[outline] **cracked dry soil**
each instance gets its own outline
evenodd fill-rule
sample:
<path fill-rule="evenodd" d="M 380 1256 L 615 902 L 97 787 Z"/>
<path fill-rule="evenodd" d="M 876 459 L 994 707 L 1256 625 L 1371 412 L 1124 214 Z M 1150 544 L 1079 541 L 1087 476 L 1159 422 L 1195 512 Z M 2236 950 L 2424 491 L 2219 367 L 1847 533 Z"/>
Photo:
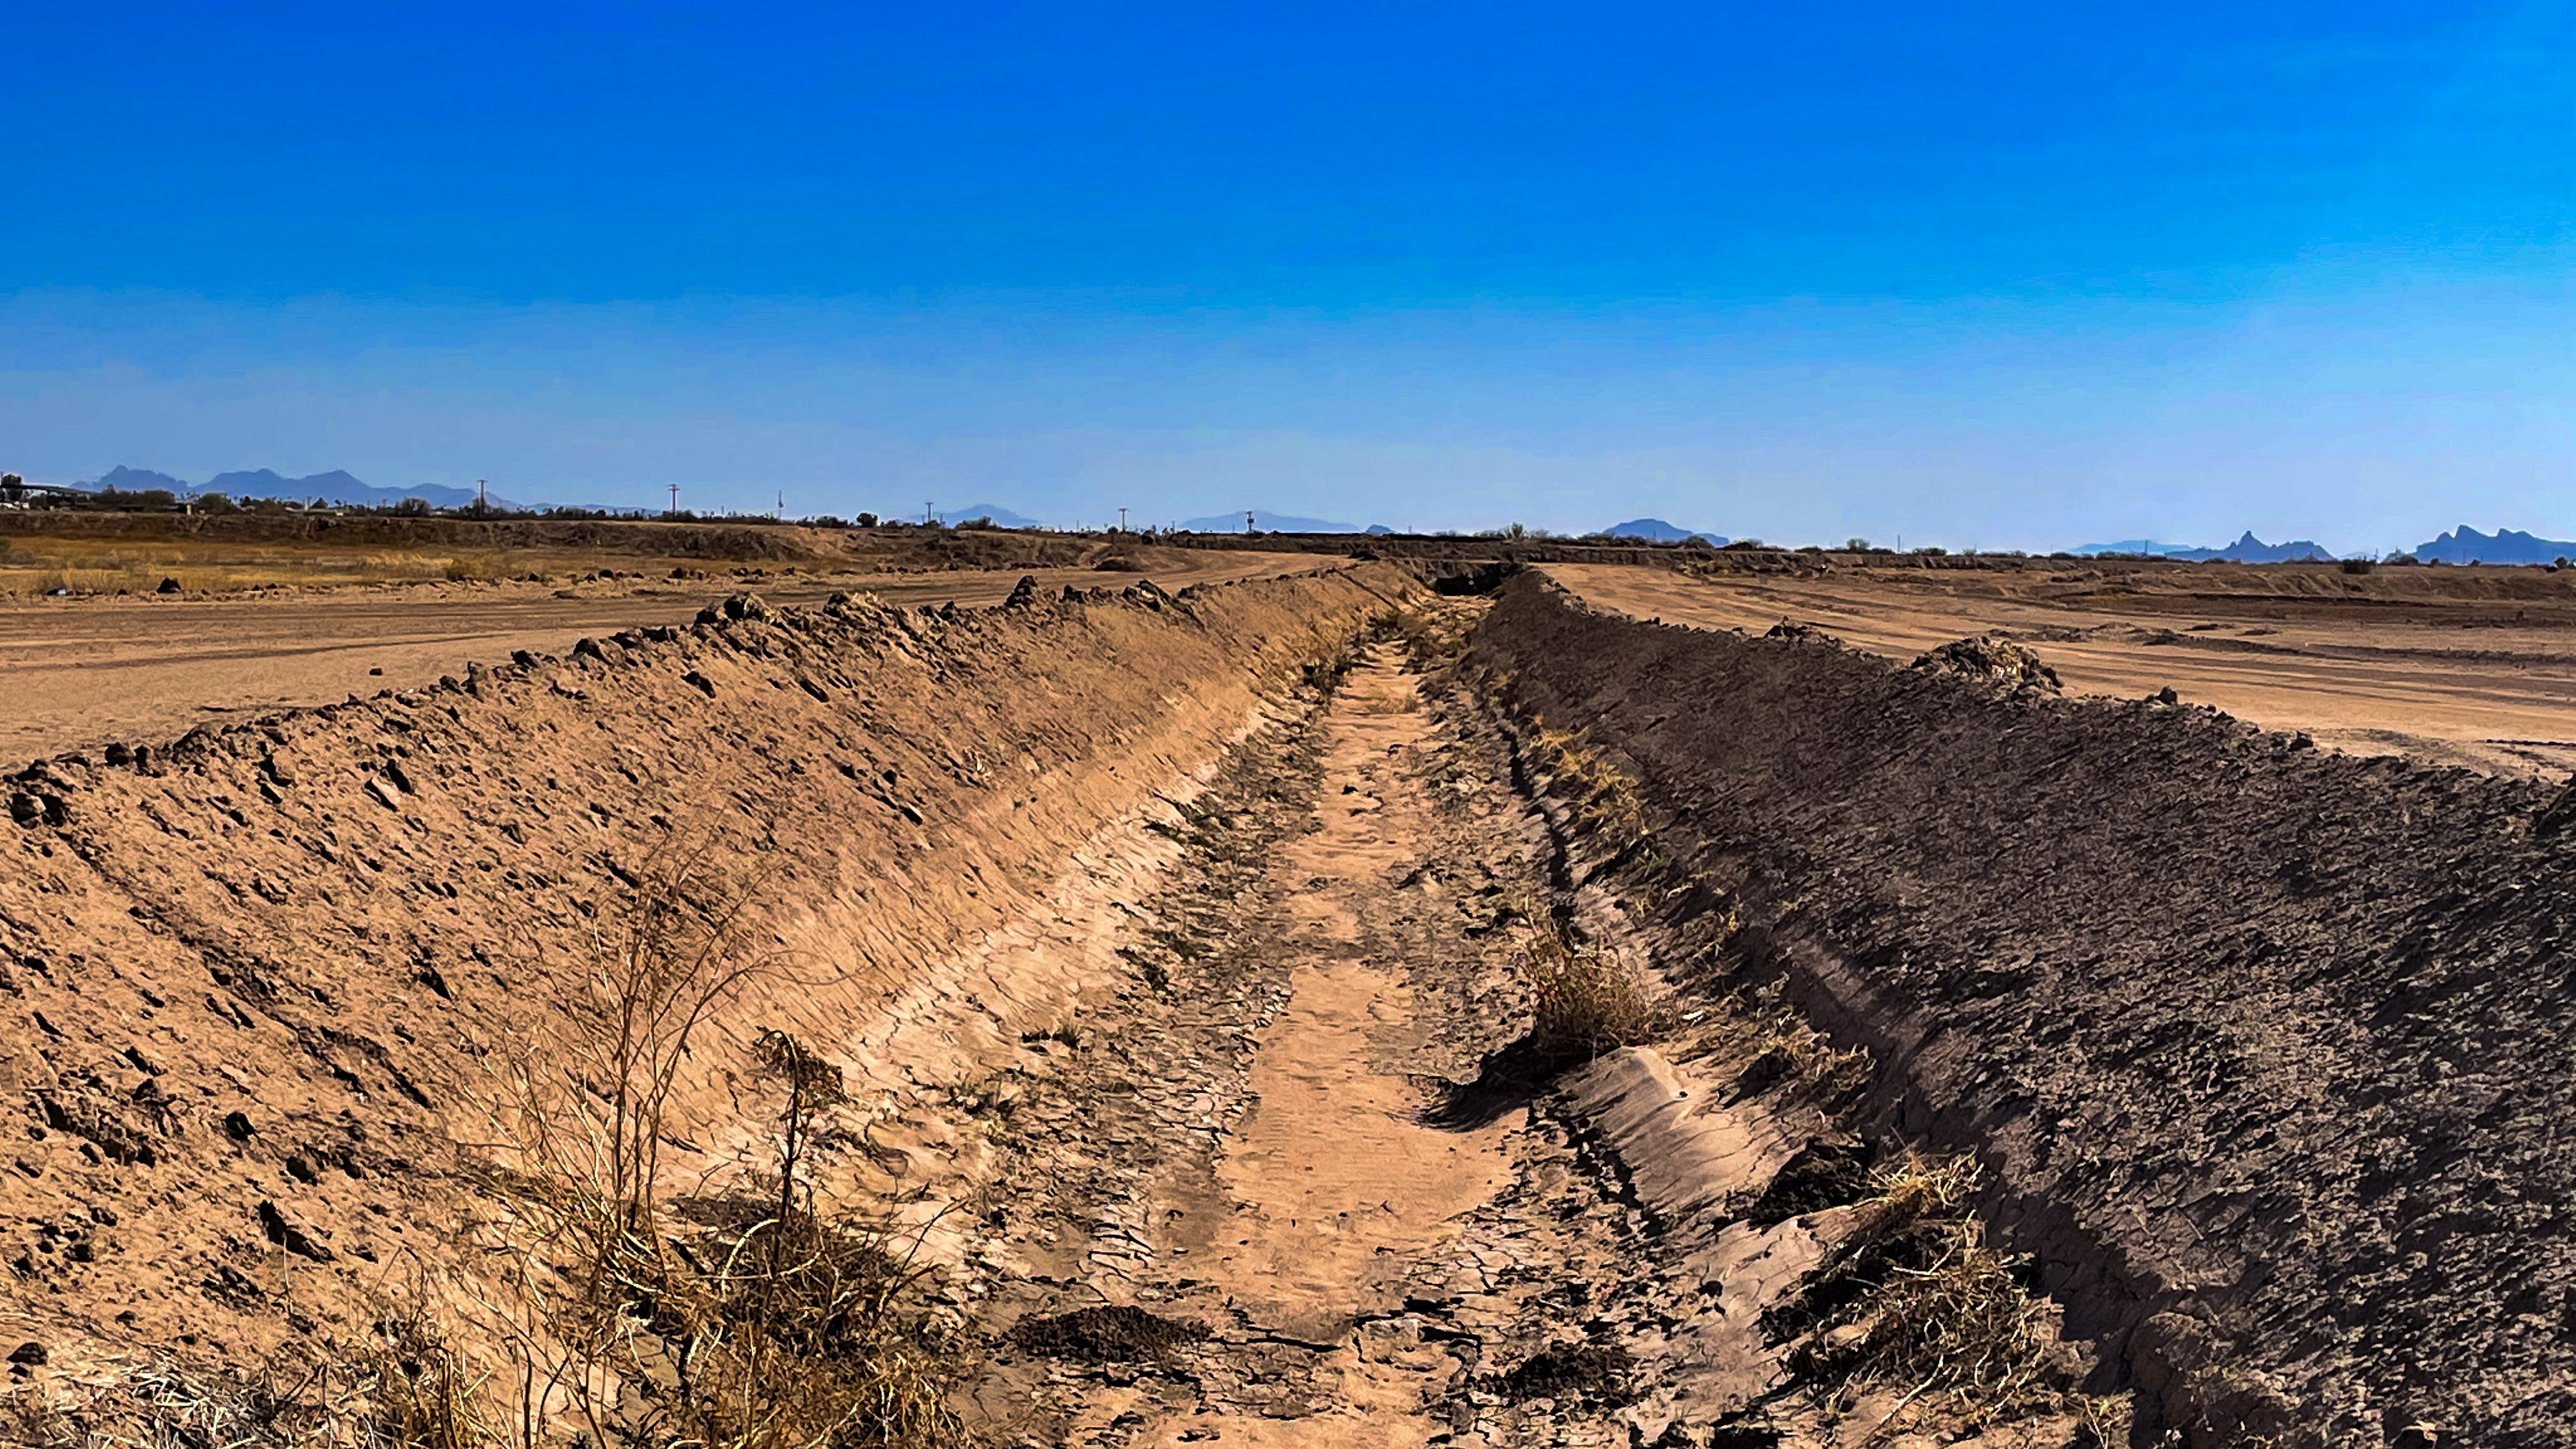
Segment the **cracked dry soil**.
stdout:
<path fill-rule="evenodd" d="M 1317 1446 L 1927 1443 L 2068 1444 L 2072 1426 L 2046 1415 L 1989 1434 L 1893 1435 L 1889 1404 L 1854 1421 L 1808 1413 L 1737 1431 L 1681 1422 L 1675 1400 L 1724 1398 L 1725 1379 L 1778 1387 L 1755 1316 L 1728 1317 L 1706 1239 L 1659 1220 L 1574 1094 L 1537 1083 L 1466 1114 L 1435 1110 L 1526 1028 L 1516 968 L 1525 938 L 1509 903 L 1547 892 L 1553 845 L 1541 808 L 1505 787 L 1491 737 L 1425 704 L 1394 646 L 1370 648 L 1326 709 L 1279 722 L 1235 751 L 1180 833 L 1187 852 L 1131 920 L 1133 982 L 1084 998 L 1079 1017 L 1027 1047 L 1041 1062 L 993 1125 L 1001 1168 L 966 1244 L 965 1305 L 1000 1344 L 978 1390 L 984 1431 L 1003 1444 Z M 1824 1238 L 1795 1222 L 1721 1237 L 1717 1254 L 1777 1301 L 1818 1258 Z"/>

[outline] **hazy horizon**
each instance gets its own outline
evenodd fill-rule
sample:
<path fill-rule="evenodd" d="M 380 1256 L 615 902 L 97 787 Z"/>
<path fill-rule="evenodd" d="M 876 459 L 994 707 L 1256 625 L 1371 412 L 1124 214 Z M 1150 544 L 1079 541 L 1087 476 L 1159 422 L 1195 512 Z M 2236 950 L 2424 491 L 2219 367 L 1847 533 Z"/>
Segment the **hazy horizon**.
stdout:
<path fill-rule="evenodd" d="M 2211 5 L 2128 12 L 1610 13 L 1568 8 L 871 14 L 801 7 L 727 18 L 664 9 L 311 17 L 275 6 L 106 20 L 58 9 L 23 20 L 0 269 L 0 467 L 63 482 L 126 464 L 196 478 L 234 469 L 345 470 L 378 487 L 491 485 L 503 497 L 658 506 L 673 481 L 698 508 L 842 513 L 990 501 L 1048 521 L 1169 520 L 1248 506 L 1407 528 L 1594 528 L 1641 515 L 1739 537 L 2039 549 L 2140 537 L 2222 546 L 2244 531 L 2348 553 L 2412 546 L 2461 523 L 2576 538 L 2576 67 L 2562 7 L 2294 5 L 2256 15 Z"/>

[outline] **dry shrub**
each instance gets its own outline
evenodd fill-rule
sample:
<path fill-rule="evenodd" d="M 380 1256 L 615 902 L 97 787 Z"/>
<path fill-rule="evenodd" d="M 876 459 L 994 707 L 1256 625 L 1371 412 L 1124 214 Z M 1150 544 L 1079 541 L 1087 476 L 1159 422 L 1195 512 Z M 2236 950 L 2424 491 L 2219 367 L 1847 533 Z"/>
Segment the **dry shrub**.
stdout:
<path fill-rule="evenodd" d="M 761 882 L 719 871 L 705 855 L 674 855 L 635 872 L 640 885 L 591 938 L 585 996 L 566 1031 L 497 1056 L 497 1099 L 485 1181 L 509 1216 L 487 1226 L 477 1247 L 510 1267 L 499 1283 L 454 1280 L 435 1298 L 451 1307 L 460 1337 L 494 1346 L 494 1379 L 481 1404 L 448 1416 L 474 1438 L 408 1440 L 420 1449 L 534 1448 L 572 1435 L 594 1443 L 689 1444 L 714 1449 L 848 1449 L 955 1444 L 964 1432 L 945 1402 L 966 1360 L 920 1306 L 910 1238 L 816 1201 L 806 1173 L 828 1114 L 843 1102 L 840 1071 L 784 1032 L 764 1033 L 755 1050 L 757 1071 L 783 1093 L 771 1171 L 750 1176 L 752 1193 L 717 1199 L 716 1221 L 683 1231 L 658 1195 L 677 1076 L 703 1026 L 755 978 L 787 972 L 792 962 L 755 948 L 749 913 Z M 434 1421 L 435 1394 L 424 1410 L 398 1398 L 383 1417 Z"/>
<path fill-rule="evenodd" d="M 2052 1310 L 2021 1281 L 2024 1259 L 1989 1248 L 1969 1205 L 1981 1175 L 1972 1158 L 1910 1158 L 1876 1177 L 1874 1196 L 1861 1204 L 1858 1228 L 1809 1281 L 1798 1301 L 1771 1315 L 1773 1332 L 1802 1338 L 1788 1362 L 1833 1407 L 1846 1410 L 1865 1389 L 1898 1390 L 1906 1404 L 1926 1402 L 1968 1426 L 2043 1413 L 2064 1413 L 2106 1445 L 2126 1404 L 2074 1394 L 2052 1359 L 2055 1337 Z"/>
<path fill-rule="evenodd" d="M 0 1442 L 39 1449 L 327 1449 L 356 1444 L 414 1449 L 412 1444 L 375 1433 L 368 1376 L 308 1355 L 277 1356 L 244 1370 L 163 1359 L 44 1386 L 17 1384 L 0 1401 Z"/>
<path fill-rule="evenodd" d="M 1663 1023 L 1637 972 L 1616 954 L 1574 944 L 1536 902 L 1522 896 L 1514 907 L 1528 921 L 1531 933 L 1524 945 L 1522 969 L 1533 996 L 1534 1021 L 1529 1041 L 1534 1052 L 1548 1065 L 1561 1065 L 1588 1060 L 1625 1046 L 1639 1045 L 1655 1039 Z"/>
<path fill-rule="evenodd" d="M 1635 781 L 1598 749 L 1587 742 L 1580 731 L 1542 727 L 1535 732 L 1534 742 L 1541 766 L 1566 786 L 1577 803 L 1576 818 L 1584 827 L 1621 847 L 1645 838 L 1647 832 L 1641 798 Z"/>

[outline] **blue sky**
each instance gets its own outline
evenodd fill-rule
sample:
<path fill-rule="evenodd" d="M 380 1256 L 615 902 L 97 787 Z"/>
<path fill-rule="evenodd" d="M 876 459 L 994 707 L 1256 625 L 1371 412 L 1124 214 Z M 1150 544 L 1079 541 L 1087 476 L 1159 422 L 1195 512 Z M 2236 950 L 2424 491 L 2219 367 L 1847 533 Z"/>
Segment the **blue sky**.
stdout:
<path fill-rule="evenodd" d="M 510 496 L 657 503 L 668 481 L 699 506 L 844 511 L 991 500 L 1052 520 L 1184 517 L 1248 505 L 1399 525 L 1591 527 L 1644 512 L 1739 536 L 2043 548 L 2116 537 L 2312 536 L 2345 551 L 2410 544 L 2461 521 L 2576 537 L 2576 14 L 2553 4 L 2053 6 L 577 6 L 20 8 L 0 23 L 12 132 L 0 168 L 0 466 L 65 481 L 127 463 L 198 477 L 229 468 L 335 469 L 394 486 L 487 479 Z"/>

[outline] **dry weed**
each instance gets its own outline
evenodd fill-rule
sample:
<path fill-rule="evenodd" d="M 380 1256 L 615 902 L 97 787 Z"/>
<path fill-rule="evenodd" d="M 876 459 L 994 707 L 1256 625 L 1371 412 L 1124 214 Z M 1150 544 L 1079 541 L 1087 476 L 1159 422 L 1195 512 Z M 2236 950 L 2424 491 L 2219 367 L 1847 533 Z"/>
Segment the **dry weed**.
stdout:
<path fill-rule="evenodd" d="M 494 1098 L 481 1182 L 500 1212 L 461 1243 L 493 1271 L 422 1279 L 381 1329 L 375 1377 L 380 1442 L 416 1449 L 532 1449 L 569 1440 L 732 1449 L 850 1449 L 959 1443 L 963 1430 L 945 1402 L 966 1360 L 919 1307 L 910 1243 L 857 1213 L 824 1210 L 807 1179 L 828 1115 L 844 1101 L 840 1070 L 785 1032 L 765 1032 L 754 1049 L 755 1073 L 782 1093 L 771 1170 L 749 1175 L 750 1194 L 717 1200 L 716 1221 L 685 1230 L 660 1200 L 661 1157 L 679 1074 L 703 1028 L 755 978 L 787 971 L 791 962 L 756 948 L 750 913 L 761 882 L 716 868 L 706 855 L 674 854 L 634 872 L 639 886 L 591 937 L 584 994 L 549 1039 L 493 1054 Z M 474 1360 L 448 1346 L 471 1342 Z"/>
<path fill-rule="evenodd" d="M 2042 1413 L 2064 1413 L 2099 1443 L 2110 1444 L 2128 1405 L 2120 1398 L 2091 1398 L 2071 1392 L 2052 1363 L 2055 1335 L 2052 1309 L 2022 1282 L 2023 1259 L 1990 1248 L 1969 1206 L 1981 1174 L 1972 1158 L 1911 1158 L 1876 1177 L 1874 1195 L 1860 1205 L 1860 1223 L 1789 1309 L 1775 1313 L 1772 1327 L 1801 1339 L 1789 1361 L 1831 1407 L 1845 1411 L 1866 1390 L 1897 1390 L 1901 1405 L 1926 1404 L 1965 1427 Z"/>
<path fill-rule="evenodd" d="M 1542 723 L 1532 737 L 1540 767 L 1565 785 L 1576 804 L 1576 820 L 1587 829 L 1622 848 L 1643 840 L 1648 834 L 1641 797 L 1635 781 L 1583 737 L 1582 731 L 1548 728 Z"/>
<path fill-rule="evenodd" d="M 1550 1065 L 1585 1061 L 1621 1047 L 1651 1042 L 1663 1027 L 1662 1017 L 1633 966 L 1612 953 L 1574 944 L 1535 899 L 1523 894 L 1515 899 L 1514 908 L 1528 924 L 1530 934 L 1523 944 L 1522 970 L 1533 996 L 1534 1019 L 1530 1040 L 1533 1050 Z"/>

